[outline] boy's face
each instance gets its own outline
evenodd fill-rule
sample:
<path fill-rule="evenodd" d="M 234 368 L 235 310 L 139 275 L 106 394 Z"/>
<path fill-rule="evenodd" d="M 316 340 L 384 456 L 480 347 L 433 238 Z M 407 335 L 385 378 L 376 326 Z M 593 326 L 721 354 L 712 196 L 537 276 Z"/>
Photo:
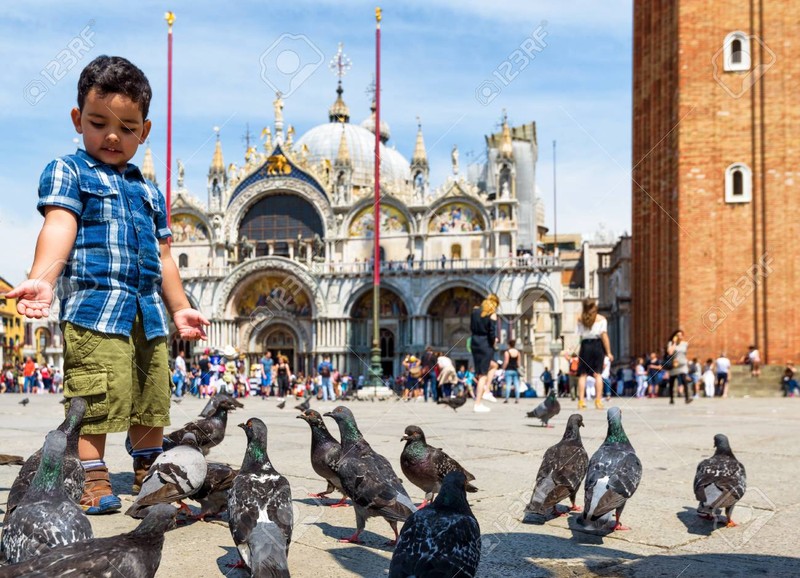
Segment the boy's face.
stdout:
<path fill-rule="evenodd" d="M 144 120 L 139 105 L 125 95 L 112 93 L 101 96 L 92 88 L 85 98 L 83 109 L 74 108 L 70 114 L 76 131 L 83 136 L 85 151 L 98 161 L 114 166 L 122 172 L 137 151 L 139 145 L 145 141 L 150 131 L 151 125 L 150 120 Z"/>

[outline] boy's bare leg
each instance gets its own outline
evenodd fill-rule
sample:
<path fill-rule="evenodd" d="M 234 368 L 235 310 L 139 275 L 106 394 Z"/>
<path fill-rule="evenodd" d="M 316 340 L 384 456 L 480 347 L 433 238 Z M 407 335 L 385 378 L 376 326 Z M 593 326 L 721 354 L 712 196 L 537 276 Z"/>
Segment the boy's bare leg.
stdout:
<path fill-rule="evenodd" d="M 161 447 L 163 443 L 163 427 L 155 427 L 139 425 L 132 425 L 129 430 L 129 434 L 131 441 L 134 450 L 149 448 Z"/>
<path fill-rule="evenodd" d="M 82 435 L 79 437 L 78 448 L 79 457 L 81 461 L 99 460 L 103 460 L 104 456 L 106 440 L 106 434 L 90 434 L 88 435 Z"/>

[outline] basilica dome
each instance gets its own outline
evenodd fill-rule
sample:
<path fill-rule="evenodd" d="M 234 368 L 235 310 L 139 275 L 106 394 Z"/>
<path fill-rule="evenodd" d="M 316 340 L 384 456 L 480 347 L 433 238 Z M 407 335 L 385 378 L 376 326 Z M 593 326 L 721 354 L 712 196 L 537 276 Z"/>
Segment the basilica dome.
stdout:
<path fill-rule="evenodd" d="M 308 150 L 308 158 L 313 164 L 327 159 L 332 165 L 336 160 L 343 130 L 344 131 L 350 160 L 352 164 L 352 182 L 355 187 L 372 186 L 374 179 L 374 155 L 375 137 L 373 133 L 365 128 L 345 122 L 330 122 L 311 129 L 299 138 L 294 146 L 297 151 L 305 145 Z M 380 147 L 381 163 L 381 179 L 396 183 L 404 183 L 411 179 L 409 161 L 398 151 L 381 143 Z"/>

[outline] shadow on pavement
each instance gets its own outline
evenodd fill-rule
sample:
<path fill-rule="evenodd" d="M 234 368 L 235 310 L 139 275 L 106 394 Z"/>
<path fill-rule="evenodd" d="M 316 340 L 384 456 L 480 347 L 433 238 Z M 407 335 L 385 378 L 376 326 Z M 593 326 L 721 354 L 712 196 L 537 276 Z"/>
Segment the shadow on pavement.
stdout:
<path fill-rule="evenodd" d="M 478 576 L 518 576 L 552 578 L 589 574 L 608 577 L 693 576 L 797 576 L 798 559 L 782 556 L 772 556 L 753 554 L 700 554 L 658 555 L 643 557 L 613 548 L 613 540 L 603 540 L 603 536 L 587 534 L 567 538 L 536 534 L 510 532 L 486 534 L 482 535 L 483 547 Z"/>
<path fill-rule="evenodd" d="M 221 546 L 219 547 L 226 552 L 216 560 L 218 568 L 222 574 L 228 578 L 244 577 L 249 575 L 249 572 L 245 568 L 237 569 L 232 569 L 229 565 L 234 565 L 239 562 L 240 558 L 237 548 L 232 546 Z"/>
<path fill-rule="evenodd" d="M 697 509 L 694 507 L 687 507 L 685 506 L 683 511 L 677 513 L 677 518 L 685 525 L 688 532 L 693 535 L 709 536 L 714 531 L 715 527 L 712 521 L 701 518 L 697 515 Z"/>
<path fill-rule="evenodd" d="M 358 576 L 384 576 L 389 567 L 390 560 L 373 552 L 368 549 L 339 548 L 337 549 L 328 549 L 327 552 L 346 570 Z"/>
<path fill-rule="evenodd" d="M 385 546 L 388 538 L 372 532 L 365 530 L 360 534 L 360 540 L 364 543 L 359 547 L 389 551 L 393 551 L 393 547 Z M 338 540 L 347 538 L 353 534 L 355 530 L 355 525 L 349 527 L 333 526 L 325 522 L 319 522 L 315 525 L 319 527 L 325 536 Z M 383 520 L 375 519 L 376 523 Z"/>

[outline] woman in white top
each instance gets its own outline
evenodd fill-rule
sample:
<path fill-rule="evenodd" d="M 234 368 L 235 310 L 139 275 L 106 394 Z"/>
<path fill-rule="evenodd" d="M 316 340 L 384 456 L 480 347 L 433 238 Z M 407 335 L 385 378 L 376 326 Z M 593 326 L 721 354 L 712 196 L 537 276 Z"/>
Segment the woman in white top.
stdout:
<path fill-rule="evenodd" d="M 579 377 L 578 386 L 578 410 L 586 407 L 584 400 L 587 376 L 592 375 L 598 385 L 603 383 L 602 373 L 605 357 L 609 358 L 609 363 L 613 361 L 607 330 L 607 319 L 598 313 L 597 302 L 592 299 L 583 299 L 583 310 L 577 324 L 577 330 L 580 340 L 579 364 L 578 373 Z M 595 398 L 595 408 L 604 409 L 599 394 Z"/>

